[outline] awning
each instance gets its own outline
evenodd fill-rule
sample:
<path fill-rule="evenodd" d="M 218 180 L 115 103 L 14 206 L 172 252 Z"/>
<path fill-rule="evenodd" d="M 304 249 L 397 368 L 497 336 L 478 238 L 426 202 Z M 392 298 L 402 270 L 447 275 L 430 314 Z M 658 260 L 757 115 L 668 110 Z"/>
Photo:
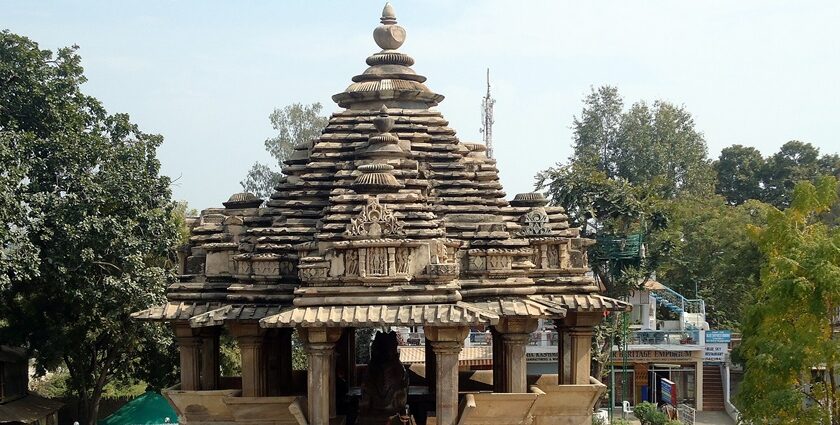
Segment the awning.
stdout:
<path fill-rule="evenodd" d="M 36 422 L 58 411 L 62 404 L 60 402 L 44 398 L 31 393 L 22 398 L 2 404 L 0 404 L 0 423 L 19 422 L 28 424 Z"/>
<path fill-rule="evenodd" d="M 264 327 L 291 327 L 295 326 L 312 327 L 400 326 L 449 326 L 496 325 L 500 317 L 495 313 L 474 307 L 468 303 L 459 302 L 451 304 L 399 305 L 330 306 L 297 307 L 261 320 L 260 324 Z"/>
<path fill-rule="evenodd" d="M 630 303 L 596 294 L 559 294 L 553 295 L 541 294 L 539 297 L 555 302 L 570 311 L 594 312 L 595 311 L 630 311 L 632 307 Z"/>
<path fill-rule="evenodd" d="M 458 357 L 459 361 L 459 366 L 474 366 L 491 365 L 493 360 L 492 355 L 492 346 L 489 345 L 485 346 L 471 346 L 463 347 L 459 353 Z M 398 346 L 401 363 L 411 365 L 409 364 L 425 363 L 426 359 L 424 346 Z"/>
<path fill-rule="evenodd" d="M 264 305 L 228 305 L 192 317 L 190 320 L 190 327 L 206 327 L 222 325 L 226 321 L 232 320 L 241 321 L 254 321 L 278 314 L 284 309 L 288 309 L 290 306 Z"/>
<path fill-rule="evenodd" d="M 492 300 L 478 301 L 468 301 L 469 304 L 480 309 L 490 311 L 499 316 L 506 317 L 511 317 L 515 316 L 545 319 L 559 319 L 565 317 L 566 313 L 566 309 L 561 305 L 556 302 L 536 296 L 516 298 L 504 298 Z"/>
<path fill-rule="evenodd" d="M 194 316 L 208 312 L 222 307 L 222 304 L 206 302 L 202 303 L 198 302 L 169 302 L 163 305 L 152 307 L 138 312 L 132 313 L 131 317 L 138 320 L 157 321 L 165 321 L 188 320 Z"/>

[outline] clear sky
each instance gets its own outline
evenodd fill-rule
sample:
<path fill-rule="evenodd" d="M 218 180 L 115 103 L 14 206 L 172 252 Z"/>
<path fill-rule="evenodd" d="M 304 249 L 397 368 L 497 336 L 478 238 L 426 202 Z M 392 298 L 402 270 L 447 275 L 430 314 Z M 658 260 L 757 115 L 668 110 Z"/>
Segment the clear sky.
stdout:
<path fill-rule="evenodd" d="M 810 142 L 826 153 L 840 150 L 837 126 L 840 105 L 840 2 L 782 1 L 459 1 L 395 0 L 398 22 L 407 29 L 407 41 L 401 50 L 416 58 L 415 71 L 428 77 L 427 86 L 447 97 L 439 107 L 463 141 L 478 141 L 485 68 L 490 68 L 496 105 L 495 150 L 507 195 L 532 190 L 534 173 L 569 157 L 572 120 L 590 86 L 616 85 L 627 101 L 664 99 L 687 107 L 704 133 L 713 157 L 724 147 L 736 143 L 752 145 L 769 155 L 790 138 Z M 371 37 L 384 1 L 58 1 L 0 0 L 0 26 L 34 39 L 47 49 L 79 44 L 88 79 L 84 90 L 102 100 L 110 112 L 128 112 L 144 131 L 163 134 L 166 140 L 159 153 L 164 173 L 174 178 L 173 195 L 197 208 L 216 206 L 241 187 L 238 183 L 254 161 L 270 161 L 262 142 L 273 133 L 267 117 L 273 108 L 296 102 L 321 102 L 329 113 L 338 109 L 329 96 L 342 91 L 366 66 L 363 60 L 377 49 Z"/>

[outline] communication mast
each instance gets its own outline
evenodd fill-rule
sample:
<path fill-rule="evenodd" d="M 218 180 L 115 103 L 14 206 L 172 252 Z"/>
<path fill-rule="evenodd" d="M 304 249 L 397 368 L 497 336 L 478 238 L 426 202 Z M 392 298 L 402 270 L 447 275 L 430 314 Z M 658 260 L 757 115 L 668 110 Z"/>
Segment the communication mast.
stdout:
<path fill-rule="evenodd" d="M 493 110 L 496 100 L 491 97 L 489 75 L 489 67 L 487 70 L 487 91 L 482 100 L 482 127 L 480 130 L 483 136 L 483 141 L 486 147 L 486 151 L 488 158 L 493 158 L 492 127 L 494 123 Z"/>

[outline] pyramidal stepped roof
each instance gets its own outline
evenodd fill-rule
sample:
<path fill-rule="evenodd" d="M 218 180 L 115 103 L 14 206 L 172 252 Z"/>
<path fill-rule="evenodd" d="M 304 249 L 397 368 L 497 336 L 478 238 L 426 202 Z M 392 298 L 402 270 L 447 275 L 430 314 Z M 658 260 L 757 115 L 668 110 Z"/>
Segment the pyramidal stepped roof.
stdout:
<path fill-rule="evenodd" d="M 501 187 L 495 160 L 487 157 L 484 145 L 461 142 L 440 112 L 431 109 L 444 99 L 424 85 L 426 79 L 411 68 L 415 60 L 398 50 L 405 40 L 406 30 L 398 25 L 393 6 L 387 3 L 373 35 L 380 51 L 367 58 L 368 68 L 332 99 L 344 110 L 332 114 L 320 137 L 296 147 L 282 170 L 284 176 L 269 199 L 263 204 L 251 194 L 236 194 L 221 208 L 205 209 L 193 226 L 189 245 L 181 253 L 181 278 L 168 289 L 168 305 L 136 313 L 135 317 L 152 320 L 189 321 L 192 326 L 218 325 L 228 320 L 261 320 L 263 326 L 304 326 L 329 323 L 386 325 L 446 316 L 448 322 L 492 322 L 500 317 L 538 311 L 542 318 L 578 308 L 623 309 L 627 305 L 598 296 L 598 287 L 588 274 L 587 248 L 593 241 L 579 237 L 578 229 L 570 228 L 562 207 L 550 207 L 540 193 L 519 194 L 509 203 Z"/>

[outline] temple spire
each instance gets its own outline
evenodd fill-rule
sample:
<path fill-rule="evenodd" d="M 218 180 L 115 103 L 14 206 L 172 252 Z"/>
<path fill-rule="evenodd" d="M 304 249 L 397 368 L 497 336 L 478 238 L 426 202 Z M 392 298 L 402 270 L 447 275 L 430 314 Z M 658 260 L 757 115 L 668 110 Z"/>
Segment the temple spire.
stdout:
<path fill-rule="evenodd" d="M 352 78 L 353 83 L 344 92 L 333 95 L 333 100 L 343 107 L 357 109 L 377 110 L 383 104 L 390 108 L 403 109 L 427 109 L 438 104 L 444 97 L 433 92 L 423 84 L 427 78 L 416 73 L 411 67 L 415 60 L 405 53 L 397 51 L 404 43 L 406 38 L 406 30 L 398 24 L 394 8 L 390 3 L 386 3 L 382 10 L 380 24 L 373 31 L 374 41 L 381 50 L 368 57 L 366 62 L 370 67 L 363 73 Z"/>

